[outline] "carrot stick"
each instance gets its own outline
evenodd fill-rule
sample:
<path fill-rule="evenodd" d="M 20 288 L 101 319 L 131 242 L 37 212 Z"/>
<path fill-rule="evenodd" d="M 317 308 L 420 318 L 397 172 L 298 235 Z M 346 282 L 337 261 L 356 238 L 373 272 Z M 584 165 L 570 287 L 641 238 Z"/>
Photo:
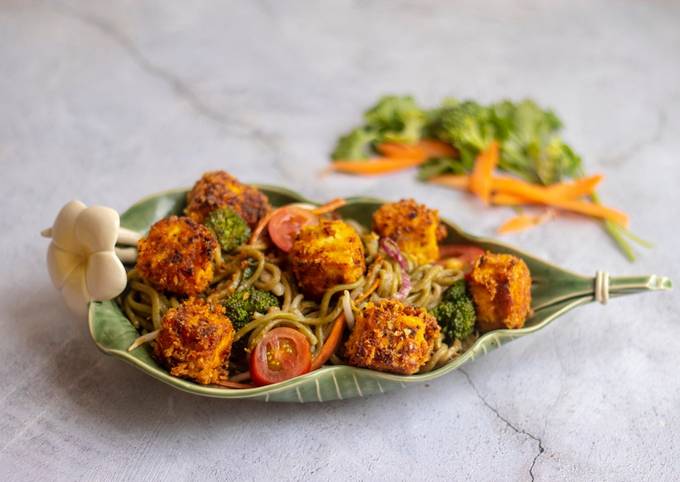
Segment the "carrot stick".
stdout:
<path fill-rule="evenodd" d="M 398 171 L 418 166 L 426 160 L 422 157 L 390 158 L 376 158 L 365 161 L 335 161 L 329 165 L 329 170 L 342 172 L 350 174 L 363 175 L 379 175 Z"/>
<path fill-rule="evenodd" d="M 311 211 L 314 215 L 319 215 L 331 212 L 345 205 L 346 204 L 346 200 L 342 198 L 336 198 L 323 205 L 316 208 Z"/>
<path fill-rule="evenodd" d="M 388 158 L 419 158 L 426 157 L 426 153 L 416 144 L 406 144 L 402 143 L 386 142 L 387 143 L 382 143 L 376 146 L 376 149 L 384 156 Z"/>
<path fill-rule="evenodd" d="M 424 152 L 427 158 L 440 157 L 457 157 L 458 153 L 454 147 L 447 143 L 434 139 L 422 139 L 415 145 L 423 152 Z"/>
<path fill-rule="evenodd" d="M 343 312 L 335 320 L 329 335 L 321 349 L 312 362 L 311 370 L 315 370 L 321 367 L 331 356 L 335 351 L 340 343 L 345 326 L 345 317 Z"/>
<path fill-rule="evenodd" d="M 270 221 L 277 209 L 271 211 L 262 218 L 260 220 L 258 224 L 255 229 L 252 233 L 250 238 L 248 244 L 253 245 L 257 240 Z"/>
<path fill-rule="evenodd" d="M 499 146 L 497 141 L 492 141 L 486 149 L 479 154 L 477 158 L 470 178 L 469 187 L 470 191 L 478 196 L 485 204 L 489 203 L 492 186 L 493 172 L 498 162 L 499 154 Z"/>
<path fill-rule="evenodd" d="M 516 179 L 501 177 L 492 179 L 493 189 L 501 193 L 519 196 L 528 200 L 534 203 L 543 204 L 603 219 L 607 219 L 620 225 L 624 226 L 628 226 L 628 218 L 626 214 L 620 211 L 586 201 L 566 199 L 549 191 L 545 187 L 533 185 L 529 183 Z"/>
<path fill-rule="evenodd" d="M 470 176 L 466 175 L 440 175 L 430 178 L 428 181 L 435 184 L 466 190 L 469 188 Z"/>
<path fill-rule="evenodd" d="M 572 182 L 568 182 L 558 183 L 546 186 L 535 185 L 530 184 L 535 187 L 545 189 L 545 192 L 551 196 L 555 196 L 566 199 L 577 199 L 583 196 L 592 194 L 597 186 L 603 178 L 600 174 L 586 178 L 582 178 Z M 519 195 L 502 192 L 498 192 L 492 195 L 491 200 L 492 204 L 505 205 L 512 205 L 529 204 L 533 201 Z M 495 181 L 500 178 L 494 178 L 494 189 L 497 185 Z"/>
<path fill-rule="evenodd" d="M 555 214 L 553 210 L 547 210 L 539 215 L 531 215 L 523 214 L 512 217 L 500 226 L 497 231 L 500 234 L 506 234 L 512 232 L 521 231 L 544 223 L 553 218 Z"/>

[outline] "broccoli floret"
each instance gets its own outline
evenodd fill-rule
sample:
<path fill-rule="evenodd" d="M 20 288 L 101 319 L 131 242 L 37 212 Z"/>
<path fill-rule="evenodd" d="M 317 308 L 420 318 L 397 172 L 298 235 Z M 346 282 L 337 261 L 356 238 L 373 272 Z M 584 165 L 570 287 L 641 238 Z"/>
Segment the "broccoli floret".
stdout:
<path fill-rule="evenodd" d="M 265 314 L 272 307 L 279 307 L 279 300 L 271 293 L 253 288 L 238 290 L 222 302 L 226 310 L 226 314 L 233 324 L 235 330 L 237 331 L 251 321 L 255 312 Z"/>
<path fill-rule="evenodd" d="M 466 283 L 465 279 L 460 279 L 443 292 L 441 299 L 443 301 L 452 301 L 458 298 L 463 296 L 467 296 L 467 292 Z"/>
<path fill-rule="evenodd" d="M 430 128 L 440 140 L 450 143 L 459 151 L 463 164 L 467 170 L 472 169 L 474 161 L 479 152 L 487 147 L 491 141 L 497 137 L 490 109 L 472 101 L 464 101 L 456 103 L 452 102 L 438 110 L 439 117 Z"/>
<path fill-rule="evenodd" d="M 214 232 L 223 251 L 228 252 L 233 250 L 244 243 L 249 237 L 251 232 L 249 227 L 243 218 L 230 207 L 223 207 L 212 211 L 205 221 L 205 225 Z"/>
<path fill-rule="evenodd" d="M 476 314 L 473 302 L 466 292 L 465 280 L 461 280 L 449 288 L 442 296 L 442 300 L 432 311 L 439 324 L 446 339 L 450 342 L 456 339 L 461 340 L 465 339 L 473 333 L 476 321 Z"/>
<path fill-rule="evenodd" d="M 426 113 L 419 108 L 412 96 L 384 96 L 371 108 L 364 113 L 367 128 L 378 134 L 377 142 L 388 142 L 411 143 L 419 140 L 426 122 Z"/>
<path fill-rule="evenodd" d="M 331 155 L 333 160 L 359 160 L 368 158 L 371 154 L 371 146 L 377 137 L 377 133 L 364 128 L 356 128 L 344 136 L 340 137 L 334 150 Z"/>

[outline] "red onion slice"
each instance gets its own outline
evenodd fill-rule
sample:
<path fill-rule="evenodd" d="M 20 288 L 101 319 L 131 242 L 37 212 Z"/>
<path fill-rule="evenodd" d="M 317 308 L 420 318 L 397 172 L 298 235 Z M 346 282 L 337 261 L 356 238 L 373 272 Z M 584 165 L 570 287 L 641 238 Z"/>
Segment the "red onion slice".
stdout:
<path fill-rule="evenodd" d="M 411 288 L 411 281 L 408 272 L 408 263 L 398 246 L 391 238 L 380 238 L 380 245 L 387 255 L 393 258 L 399 265 L 401 269 L 401 276 L 400 289 L 394 296 L 395 299 L 402 300 L 406 298 L 410 292 Z"/>

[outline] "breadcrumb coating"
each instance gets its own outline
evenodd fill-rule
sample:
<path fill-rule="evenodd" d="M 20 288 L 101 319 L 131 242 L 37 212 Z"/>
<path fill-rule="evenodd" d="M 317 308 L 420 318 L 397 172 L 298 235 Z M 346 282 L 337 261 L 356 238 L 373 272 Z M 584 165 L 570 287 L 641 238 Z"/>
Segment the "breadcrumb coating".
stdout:
<path fill-rule="evenodd" d="M 531 289 L 532 279 L 526 263 L 518 257 L 507 254 L 496 254 L 488 252 L 476 261 L 468 280 L 468 289 L 473 298 L 477 314 L 477 321 L 480 331 L 484 332 L 496 329 L 511 328 L 511 329 L 523 327 L 526 319 L 531 311 Z"/>
<path fill-rule="evenodd" d="M 204 291 L 213 279 L 214 271 L 214 264 L 219 246 L 214 235 L 209 229 L 187 217 L 172 216 L 161 220 L 154 224 L 145 238 L 141 239 L 138 244 L 138 255 L 136 267 L 143 278 L 158 290 L 183 295 L 196 295 Z"/>
<path fill-rule="evenodd" d="M 291 268 L 302 290 L 311 297 L 321 297 L 326 290 L 337 285 L 353 283 L 360 279 L 366 270 L 365 262 L 364 247 L 358 234 L 349 224 L 339 220 L 322 220 L 316 225 L 310 225 L 303 227 L 294 242 L 290 252 Z"/>
<path fill-rule="evenodd" d="M 263 193 L 256 188 L 242 183 L 225 171 L 212 171 L 204 174 L 195 184 L 192 189 L 187 195 L 187 206 L 185 211 L 187 215 L 197 222 L 202 223 L 208 215 L 215 209 L 227 206 L 231 207 L 244 219 L 252 230 L 256 227 L 260 219 L 266 215 L 271 209 L 268 199 Z"/>
<path fill-rule="evenodd" d="M 435 318 L 423 308 L 406 305 L 397 300 L 385 299 L 377 303 L 369 302 L 358 316 L 354 329 L 345 345 L 345 355 L 350 365 L 368 368 L 380 371 L 410 375 L 418 372 L 430 359 L 435 342 L 440 335 L 440 328 Z"/>
<path fill-rule="evenodd" d="M 373 230 L 381 236 L 393 239 L 402 251 L 412 256 L 418 264 L 432 263 L 439 258 L 438 241 L 446 235 L 446 228 L 440 224 L 438 211 L 430 209 L 412 199 L 405 199 L 395 203 L 387 203 L 381 206 L 373 215 Z"/>
<path fill-rule="evenodd" d="M 163 317 L 161 329 L 156 341 L 155 354 L 159 361 L 168 368 L 173 376 L 191 379 L 203 384 L 208 384 L 227 379 L 227 365 L 234 336 L 232 324 L 221 305 L 209 303 L 202 299 L 190 298 L 177 307 L 169 309 Z"/>

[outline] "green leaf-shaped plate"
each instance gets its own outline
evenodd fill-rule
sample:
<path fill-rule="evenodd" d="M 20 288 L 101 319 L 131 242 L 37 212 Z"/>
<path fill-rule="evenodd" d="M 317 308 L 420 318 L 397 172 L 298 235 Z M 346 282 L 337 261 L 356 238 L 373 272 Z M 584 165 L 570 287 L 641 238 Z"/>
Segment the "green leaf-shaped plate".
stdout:
<path fill-rule="evenodd" d="M 594 278 L 571 273 L 506 245 L 467 234 L 452 223 L 444 221 L 450 229 L 446 243 L 468 243 L 496 252 L 511 253 L 524 259 L 531 271 L 533 283 L 532 289 L 534 314 L 522 329 L 493 331 L 483 335 L 464 353 L 446 365 L 430 372 L 407 377 L 347 366 L 326 366 L 302 376 L 274 385 L 248 389 L 229 389 L 201 385 L 169 375 L 151 356 L 147 346 L 128 353 L 127 349 L 139 334 L 113 301 L 91 303 L 89 313 L 89 325 L 92 338 L 101 350 L 134 365 L 153 377 L 179 389 L 199 395 L 224 398 L 249 398 L 266 401 L 289 402 L 318 402 L 367 396 L 396 389 L 411 383 L 424 382 L 445 375 L 471 360 L 514 339 L 533 333 L 563 314 L 578 306 L 594 301 L 596 282 Z M 186 189 L 180 189 L 151 196 L 141 200 L 121 215 L 121 225 L 144 234 L 154 222 L 169 215 L 181 213 L 185 205 Z M 609 292 L 613 297 L 646 291 L 671 289 L 670 279 L 653 276 L 610 278 Z M 348 199 L 348 204 L 339 210 L 344 217 L 352 218 L 368 226 L 373 212 L 384 202 L 376 199 L 357 197 Z M 275 186 L 258 186 L 268 195 L 272 205 L 279 206 L 295 202 L 312 202 L 293 192 Z"/>

